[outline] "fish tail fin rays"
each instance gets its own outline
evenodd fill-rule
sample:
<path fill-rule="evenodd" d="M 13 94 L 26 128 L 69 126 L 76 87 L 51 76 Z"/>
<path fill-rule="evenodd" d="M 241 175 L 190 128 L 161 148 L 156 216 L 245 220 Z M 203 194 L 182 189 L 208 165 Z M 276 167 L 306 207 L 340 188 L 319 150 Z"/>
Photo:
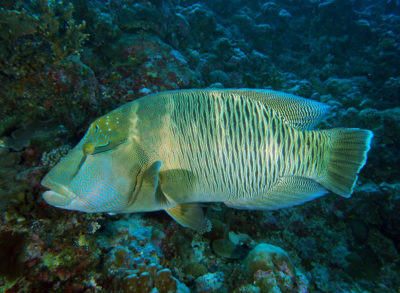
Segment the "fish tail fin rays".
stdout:
<path fill-rule="evenodd" d="M 211 224 L 205 217 L 202 208 L 199 204 L 181 204 L 171 208 L 167 209 L 166 208 L 166 212 L 175 220 L 180 224 L 185 227 L 191 228 L 197 231 L 202 232 L 206 232 L 211 230 Z"/>
<path fill-rule="evenodd" d="M 354 187 L 358 178 L 358 173 L 365 164 L 373 135 L 372 131 L 355 128 L 336 128 L 338 129 L 324 130 L 325 134 L 330 137 L 331 145 L 330 151 L 326 153 L 327 159 L 327 168 L 326 175 L 323 177 L 316 180 L 327 189 L 342 196 L 347 198 L 351 196 Z"/>
<path fill-rule="evenodd" d="M 224 202 L 229 207 L 240 209 L 271 210 L 294 206 L 307 202 L 324 195 L 328 192 L 318 183 L 311 179 L 297 176 L 285 176 L 280 179 L 266 194 L 247 200 L 231 202 Z"/>

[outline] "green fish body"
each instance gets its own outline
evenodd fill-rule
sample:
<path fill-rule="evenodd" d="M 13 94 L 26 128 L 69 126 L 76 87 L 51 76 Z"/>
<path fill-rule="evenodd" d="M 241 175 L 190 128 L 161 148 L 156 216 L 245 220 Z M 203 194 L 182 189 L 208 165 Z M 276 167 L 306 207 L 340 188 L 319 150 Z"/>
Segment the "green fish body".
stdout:
<path fill-rule="evenodd" d="M 315 126 L 329 113 L 330 106 L 284 93 L 268 90 L 232 89 L 222 90 L 206 89 L 173 91 L 150 95 L 126 104 L 93 122 L 81 142 L 46 175 L 41 184 L 51 190 L 44 193 L 44 199 L 50 204 L 61 208 L 91 212 L 107 212 L 120 213 L 165 210 L 182 225 L 200 230 L 207 227 L 199 203 L 210 202 L 223 202 L 230 207 L 244 209 L 276 209 L 300 204 L 321 196 L 330 191 L 345 197 L 350 197 L 357 180 L 357 175 L 365 163 L 373 132 L 367 130 L 342 128 L 326 130 L 314 130 Z"/>

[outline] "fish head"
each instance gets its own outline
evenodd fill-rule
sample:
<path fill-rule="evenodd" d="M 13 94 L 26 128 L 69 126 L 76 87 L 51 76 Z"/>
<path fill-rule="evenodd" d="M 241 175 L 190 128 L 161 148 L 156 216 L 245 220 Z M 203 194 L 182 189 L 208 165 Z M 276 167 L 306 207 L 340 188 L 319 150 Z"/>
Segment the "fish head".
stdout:
<path fill-rule="evenodd" d="M 129 124 L 121 111 L 114 111 L 93 122 L 82 140 L 64 157 L 50 171 L 43 179 L 41 184 L 51 190 L 42 193 L 44 200 L 49 204 L 60 208 L 88 212 L 118 212 L 126 206 L 129 196 L 135 183 L 135 175 L 139 172 L 140 166 L 132 149 L 132 141 L 128 140 Z"/>

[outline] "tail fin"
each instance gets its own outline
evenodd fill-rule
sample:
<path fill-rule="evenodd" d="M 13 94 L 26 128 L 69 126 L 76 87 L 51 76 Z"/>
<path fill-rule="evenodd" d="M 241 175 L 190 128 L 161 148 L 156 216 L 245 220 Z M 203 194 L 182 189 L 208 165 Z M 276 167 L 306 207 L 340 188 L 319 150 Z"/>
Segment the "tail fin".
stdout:
<path fill-rule="evenodd" d="M 325 176 L 317 180 L 322 185 L 327 189 L 344 197 L 350 197 L 352 193 L 358 177 L 358 173 L 365 164 L 367 157 L 367 153 L 370 148 L 370 143 L 373 136 L 372 131 L 355 128 L 336 128 L 338 129 L 324 130 L 325 134 L 330 138 L 331 146 L 330 151 L 327 155 L 328 160 L 327 165 L 327 172 Z"/>

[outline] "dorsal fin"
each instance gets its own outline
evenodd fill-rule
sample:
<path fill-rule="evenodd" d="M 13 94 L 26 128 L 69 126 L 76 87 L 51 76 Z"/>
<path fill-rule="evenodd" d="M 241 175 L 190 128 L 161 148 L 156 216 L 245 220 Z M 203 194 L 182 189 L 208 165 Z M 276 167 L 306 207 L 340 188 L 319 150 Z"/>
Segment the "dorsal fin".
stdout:
<path fill-rule="evenodd" d="M 225 91 L 245 96 L 249 98 L 254 99 L 273 109 L 277 112 L 281 114 L 287 124 L 298 129 L 304 130 L 313 128 L 330 112 L 330 106 L 325 104 L 290 94 L 285 93 L 272 90 L 246 89 L 229 89 Z"/>

